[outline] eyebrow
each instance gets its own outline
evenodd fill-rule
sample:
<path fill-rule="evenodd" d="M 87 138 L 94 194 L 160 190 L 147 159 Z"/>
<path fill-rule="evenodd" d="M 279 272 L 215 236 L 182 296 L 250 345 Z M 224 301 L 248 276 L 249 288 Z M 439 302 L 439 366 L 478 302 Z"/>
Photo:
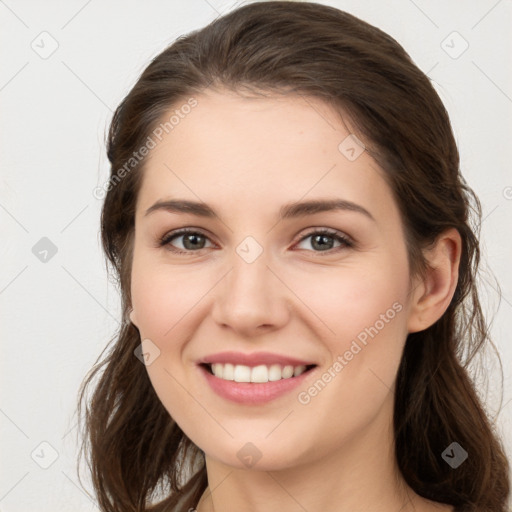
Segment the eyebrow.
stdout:
<path fill-rule="evenodd" d="M 287 219 L 296 218 L 323 212 L 336 211 L 353 211 L 364 215 L 375 222 L 375 219 L 367 209 L 353 202 L 341 199 L 318 199 L 316 200 L 303 201 L 289 203 L 282 206 L 279 213 L 281 219 Z M 203 202 L 173 199 L 158 201 L 145 211 L 145 216 L 155 211 L 160 210 L 177 213 L 187 213 L 202 217 L 209 218 L 217 217 L 215 210 L 209 205 Z"/>

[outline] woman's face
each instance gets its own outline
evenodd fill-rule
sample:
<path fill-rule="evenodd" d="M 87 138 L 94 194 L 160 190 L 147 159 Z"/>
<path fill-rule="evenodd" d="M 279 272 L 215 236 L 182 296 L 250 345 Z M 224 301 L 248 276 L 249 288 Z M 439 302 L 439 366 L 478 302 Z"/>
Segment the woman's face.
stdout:
<path fill-rule="evenodd" d="M 197 106 L 184 113 L 150 153 L 137 203 L 132 279 L 133 323 L 139 328 L 149 376 L 160 401 L 188 437 L 212 459 L 240 468 L 256 467 L 267 470 L 296 466 L 346 450 L 357 440 L 367 439 L 370 448 L 376 432 L 391 433 L 394 383 L 410 320 L 409 274 L 403 228 L 392 193 L 372 158 L 352 139 L 335 113 L 319 100 L 300 97 L 250 99 L 229 93 L 212 92 L 196 96 Z M 215 377 L 199 364 L 222 352 L 236 352 L 233 361 L 221 354 L 219 361 L 231 362 L 234 366 L 220 366 L 226 378 L 269 380 L 265 368 L 276 364 L 269 383 L 236 382 Z M 155 204 L 168 201 L 186 201 L 206 203 L 215 215 L 204 215 Z M 316 366 L 300 376 L 279 380 L 284 375 L 274 372 L 298 361 Z M 340 208 L 299 208 L 300 204 L 313 201 L 339 201 Z M 242 355 L 271 354 L 248 362 Z M 194 233 L 169 236 L 185 227 Z M 167 245 L 158 245 L 165 236 Z"/>

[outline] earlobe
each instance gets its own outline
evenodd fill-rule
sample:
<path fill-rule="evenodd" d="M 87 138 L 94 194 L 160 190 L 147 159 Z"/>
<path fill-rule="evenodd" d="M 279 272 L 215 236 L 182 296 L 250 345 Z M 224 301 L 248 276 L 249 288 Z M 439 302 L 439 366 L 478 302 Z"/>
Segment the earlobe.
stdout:
<path fill-rule="evenodd" d="M 414 291 L 411 303 L 408 325 L 408 332 L 418 332 L 426 329 L 435 323 L 444 313 L 449 306 L 455 292 L 458 280 L 458 270 L 462 244 L 460 235 L 455 228 L 451 228 L 440 234 L 433 247 L 424 253 L 428 264 L 428 268 L 423 279 L 417 286 Z"/>

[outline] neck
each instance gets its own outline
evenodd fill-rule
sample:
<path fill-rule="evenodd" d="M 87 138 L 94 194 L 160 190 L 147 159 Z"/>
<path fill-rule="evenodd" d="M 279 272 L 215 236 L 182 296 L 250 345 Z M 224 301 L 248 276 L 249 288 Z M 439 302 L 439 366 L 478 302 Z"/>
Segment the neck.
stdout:
<path fill-rule="evenodd" d="M 425 501 L 406 485 L 398 470 L 394 452 L 392 421 L 386 421 L 387 428 L 382 428 L 383 423 L 376 418 L 364 430 L 357 432 L 336 451 L 327 454 L 316 454 L 314 448 L 303 457 L 303 461 L 286 468 L 263 470 L 257 468 L 241 469 L 226 465 L 219 461 L 206 456 L 206 466 L 209 484 L 198 505 L 197 512 L 238 512 L 248 510 L 252 512 L 266 512 L 273 509 L 282 512 L 296 512 L 301 509 L 310 512 L 350 512 L 372 510 L 384 512 L 432 510 L 425 506 Z M 384 405 L 379 414 L 392 419 L 392 399 Z"/>

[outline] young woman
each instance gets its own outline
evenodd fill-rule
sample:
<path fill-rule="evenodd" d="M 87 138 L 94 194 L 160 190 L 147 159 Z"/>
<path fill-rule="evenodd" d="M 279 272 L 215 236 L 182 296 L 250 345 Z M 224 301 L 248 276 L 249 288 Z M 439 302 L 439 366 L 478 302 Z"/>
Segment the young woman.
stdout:
<path fill-rule="evenodd" d="M 101 511 L 305 511 L 312 512 L 505 511 L 509 495 L 508 464 L 502 445 L 479 400 L 465 366 L 488 339 L 475 283 L 479 260 L 479 242 L 470 214 L 473 208 L 479 221 L 480 203 L 460 174 L 458 152 L 446 110 L 431 84 L 396 41 L 378 29 L 338 9 L 314 3 L 258 2 L 242 7 L 181 38 L 154 59 L 115 112 L 107 142 L 112 175 L 106 185 L 101 224 L 103 247 L 120 283 L 124 321 L 109 353 L 88 375 L 80 394 L 98 377 L 91 402 L 86 404 L 85 445 Z"/>

